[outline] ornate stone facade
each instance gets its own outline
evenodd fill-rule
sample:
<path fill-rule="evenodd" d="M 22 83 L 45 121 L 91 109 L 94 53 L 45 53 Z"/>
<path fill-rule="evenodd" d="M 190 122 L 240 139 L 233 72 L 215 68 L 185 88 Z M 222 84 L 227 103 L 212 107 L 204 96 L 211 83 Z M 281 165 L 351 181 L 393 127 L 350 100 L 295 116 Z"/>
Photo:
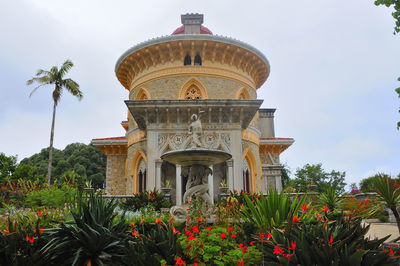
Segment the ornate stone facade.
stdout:
<path fill-rule="evenodd" d="M 117 62 L 115 70 L 118 79 L 129 92 L 129 100 L 125 101 L 128 108 L 128 120 L 121 123 L 126 132 L 124 137 L 97 139 L 92 140 L 93 145 L 99 147 L 107 156 L 107 172 L 106 189 L 111 194 L 132 194 L 144 190 L 161 189 L 169 182 L 173 201 L 181 205 L 188 176 L 188 170 L 184 167 L 171 164 L 161 160 L 161 155 L 168 151 L 186 149 L 193 140 L 187 129 L 193 114 L 200 116 L 202 123 L 202 133 L 199 141 L 207 148 L 218 149 L 232 154 L 232 159 L 227 162 L 212 166 L 213 174 L 208 178 L 209 193 L 215 201 L 220 193 L 219 187 L 222 180 L 226 181 L 230 190 L 244 190 L 250 192 L 265 192 L 270 188 L 281 190 L 279 154 L 292 144 L 294 139 L 275 138 L 273 119 L 275 109 L 259 109 L 263 100 L 257 100 L 257 90 L 266 80 L 269 74 L 269 63 L 263 54 L 252 46 L 234 39 L 212 35 L 211 31 L 200 25 L 186 25 L 185 21 L 190 17 L 198 17 L 198 21 L 204 20 L 201 14 L 182 15 L 183 29 L 177 30 L 170 36 L 158 38 L 136 45 L 123 54 Z"/>

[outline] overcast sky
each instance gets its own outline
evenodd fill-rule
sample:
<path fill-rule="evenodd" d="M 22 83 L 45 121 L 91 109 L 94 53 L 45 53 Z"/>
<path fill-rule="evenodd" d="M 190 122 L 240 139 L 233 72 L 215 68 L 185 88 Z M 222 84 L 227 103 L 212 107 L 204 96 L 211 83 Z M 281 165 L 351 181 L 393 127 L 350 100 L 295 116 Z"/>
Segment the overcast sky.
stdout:
<path fill-rule="evenodd" d="M 271 65 L 271 75 L 258 92 L 258 98 L 264 100 L 263 108 L 277 108 L 275 115 L 275 131 L 277 137 L 292 137 L 297 141 L 280 157 L 293 171 L 307 163 L 322 163 L 326 170 L 346 171 L 346 181 L 351 184 L 380 171 L 396 176 L 400 171 L 400 131 L 396 130 L 396 122 L 400 120 L 398 110 L 400 103 L 394 89 L 400 85 L 396 80 L 400 75 L 400 35 L 392 35 L 394 23 L 390 8 L 374 6 L 373 0 L 287 1 L 191 1 L 106 1 L 2 0 L 0 4 L 0 151 L 8 155 L 17 155 L 21 159 L 38 152 L 49 144 L 52 105 L 51 92 L 53 87 L 42 87 L 29 99 L 31 88 L 26 87 L 26 80 L 30 79 L 39 68 L 46 69 L 70 59 L 76 64 L 68 75 L 80 84 L 85 99 L 79 101 L 65 92 L 57 109 L 54 146 L 60 149 L 73 142 L 89 143 L 92 138 L 121 136 L 125 133 L 119 122 L 127 117 L 127 109 L 123 101 L 128 98 L 128 93 L 115 77 L 114 66 L 120 55 L 135 44 L 152 38 L 171 34 L 180 24 L 180 14 L 194 12 L 204 13 L 204 25 L 215 34 L 232 37 L 251 44 L 265 54 Z"/>

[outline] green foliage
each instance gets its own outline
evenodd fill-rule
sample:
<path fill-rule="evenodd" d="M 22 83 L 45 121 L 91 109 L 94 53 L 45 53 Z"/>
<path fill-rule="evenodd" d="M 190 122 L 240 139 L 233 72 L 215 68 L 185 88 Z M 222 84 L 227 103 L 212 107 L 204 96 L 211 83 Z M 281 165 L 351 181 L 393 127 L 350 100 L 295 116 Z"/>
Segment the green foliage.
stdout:
<path fill-rule="evenodd" d="M 121 265 L 128 239 L 127 231 L 129 231 L 129 225 L 126 224 L 124 217 L 116 214 L 113 210 L 118 206 L 114 200 L 108 201 L 92 193 L 88 198 L 78 197 L 78 203 L 77 207 L 71 210 L 73 221 L 63 223 L 57 228 L 49 229 L 47 233 L 49 241 L 41 250 L 47 263 L 62 265 L 86 265 L 90 263 L 94 265 Z"/>
<path fill-rule="evenodd" d="M 132 226 L 133 231 L 137 229 L 139 231 L 138 236 L 131 239 L 126 251 L 126 255 L 124 259 L 125 265 L 160 265 L 165 264 L 170 265 L 174 265 L 177 256 L 183 256 L 183 252 L 178 240 L 179 232 L 170 224 L 161 223 L 145 232 L 140 230 L 142 226 Z"/>
<path fill-rule="evenodd" d="M 289 168 L 286 164 L 284 164 L 282 169 L 281 172 L 281 176 L 282 186 L 284 190 L 290 183 L 290 176 L 291 172 Z"/>
<path fill-rule="evenodd" d="M 17 156 L 7 156 L 3 153 L 0 153 L 0 182 L 3 182 L 7 179 L 5 178 L 10 178 L 15 170 L 16 170 L 17 164 Z"/>
<path fill-rule="evenodd" d="M 339 208 L 342 200 L 343 194 L 337 193 L 333 188 L 329 187 L 325 192 L 321 193 L 320 194 L 317 201 L 318 206 L 321 207 L 328 206 L 329 210 L 333 210 L 332 211 Z"/>
<path fill-rule="evenodd" d="M 397 180 L 390 178 L 382 173 L 382 176 L 377 176 L 373 181 L 376 193 L 378 194 L 377 199 L 378 203 L 384 204 L 386 206 L 392 211 L 397 223 L 398 229 L 400 234 L 400 216 L 396 208 L 400 205 L 400 184 L 397 183 Z"/>
<path fill-rule="evenodd" d="M 57 179 L 63 179 L 64 174 L 73 172 L 83 179 L 91 180 L 94 188 L 102 188 L 105 181 L 106 157 L 102 152 L 92 145 L 87 145 L 80 143 L 74 143 L 66 146 L 64 150 L 53 149 L 52 171 L 53 181 Z M 21 164 L 26 164 L 35 167 L 34 172 L 34 176 L 46 176 L 47 172 L 47 166 L 49 149 L 47 148 L 41 150 L 41 152 L 34 155 L 21 161 Z M 78 183 L 84 183 L 84 181 L 79 181 Z"/>
<path fill-rule="evenodd" d="M 380 239 L 370 240 L 365 236 L 370 227 L 361 226 L 361 218 L 347 217 L 341 215 L 335 220 L 328 220 L 326 216 L 319 216 L 319 221 L 315 223 L 308 223 L 301 222 L 294 225 L 289 225 L 283 230 L 272 229 L 272 238 L 268 241 L 264 241 L 260 244 L 263 248 L 264 262 L 267 265 L 371 265 L 398 265 L 399 258 L 392 256 L 397 253 L 390 254 L 391 250 L 383 250 L 382 243 L 390 236 Z"/>
<path fill-rule="evenodd" d="M 153 209 L 159 212 L 161 208 L 167 208 L 171 207 L 171 202 L 167 199 L 165 198 L 164 194 L 160 193 L 155 189 L 152 191 L 147 191 L 140 193 L 135 194 L 130 198 L 126 199 L 126 201 L 121 204 L 122 208 L 126 210 L 135 211 L 137 211 L 143 208 L 149 208 Z"/>
<path fill-rule="evenodd" d="M 24 204 L 26 207 L 35 208 L 42 206 L 50 206 L 56 208 L 64 207 L 64 203 L 69 203 L 72 201 L 73 197 L 76 193 L 76 189 L 66 186 L 59 188 L 52 186 L 52 187 L 45 189 L 32 191 L 27 194 L 25 200 Z"/>
<path fill-rule="evenodd" d="M 345 180 L 345 172 L 342 172 L 333 170 L 329 173 L 324 170 L 321 163 L 312 165 L 307 164 L 302 167 L 304 168 L 298 168 L 295 174 L 296 178 L 290 181 L 290 185 L 294 187 L 298 192 L 302 191 L 303 192 L 307 191 L 307 186 L 311 184 L 316 186 L 318 192 L 324 192 L 328 187 L 332 187 L 336 191 L 340 193 L 344 192 L 344 188 L 346 184 L 344 180 Z"/>
<path fill-rule="evenodd" d="M 392 13 L 392 15 L 395 20 L 394 34 L 399 33 L 400 31 L 400 0 L 376 0 L 375 3 L 375 5 L 379 6 L 380 5 L 384 5 L 388 7 L 392 6 L 393 4 L 393 8 L 396 10 Z"/>
<path fill-rule="evenodd" d="M 238 233 L 231 228 L 220 227 L 210 228 L 212 227 L 202 228 L 195 226 L 191 228 L 186 228 L 185 233 L 180 236 L 179 240 L 183 249 L 186 250 L 188 255 L 193 262 L 202 263 L 206 265 L 238 265 L 239 262 L 243 262 L 247 265 L 256 265 L 259 263 L 261 256 L 261 252 L 258 251 L 255 246 L 247 246 L 244 244 L 237 241 L 237 237 Z"/>
<path fill-rule="evenodd" d="M 299 212 L 306 199 L 306 195 L 303 195 L 299 200 L 297 195 L 292 201 L 287 194 L 283 193 L 279 194 L 276 190 L 270 190 L 266 197 L 261 196 L 253 201 L 246 195 L 244 197 L 246 203 L 242 207 L 242 212 L 241 214 L 243 221 L 253 223 L 260 229 L 269 230 L 274 227 L 281 228 L 288 222 L 291 222 L 292 217 L 295 216 L 300 217 Z"/>

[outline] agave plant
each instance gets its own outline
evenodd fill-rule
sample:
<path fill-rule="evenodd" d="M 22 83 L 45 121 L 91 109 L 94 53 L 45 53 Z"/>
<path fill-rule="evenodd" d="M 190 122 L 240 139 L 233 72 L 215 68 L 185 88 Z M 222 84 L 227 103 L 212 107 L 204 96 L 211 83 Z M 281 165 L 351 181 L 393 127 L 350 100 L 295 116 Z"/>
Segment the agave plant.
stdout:
<path fill-rule="evenodd" d="M 328 188 L 327 188 L 325 192 L 321 193 L 319 197 L 318 196 L 317 204 L 321 207 L 326 206 L 332 211 L 340 207 L 340 204 L 342 200 L 343 196 L 343 194 L 339 193 L 334 189 L 330 187 Z"/>
<path fill-rule="evenodd" d="M 83 198 L 81 194 L 78 200 L 79 203 L 77 208 L 71 210 L 72 217 L 72 221 L 61 223 L 59 227 L 48 230 L 47 235 L 49 241 L 41 250 L 48 264 L 69 265 L 120 265 L 123 257 L 125 248 L 127 244 L 129 227 L 125 222 L 124 217 L 116 214 L 113 210 L 117 207 L 117 203 L 113 200 L 107 201 L 100 196 L 91 193 L 88 198 Z"/>
<path fill-rule="evenodd" d="M 330 221 L 324 216 L 318 223 L 299 223 L 295 225 L 288 226 L 283 230 L 272 229 L 272 236 L 269 241 L 262 242 L 263 246 L 264 262 L 267 265 L 349 265 L 353 266 L 360 265 L 398 265 L 399 260 L 398 251 L 387 250 L 382 247 L 382 244 L 389 236 L 380 239 L 370 240 L 365 236 L 369 229 L 369 226 L 365 227 L 361 226 L 361 217 L 346 217 L 342 215 L 334 221 Z"/>
<path fill-rule="evenodd" d="M 377 201 L 384 205 L 392 211 L 397 223 L 398 229 L 400 234 L 400 216 L 397 208 L 400 204 L 400 186 L 395 180 L 386 175 L 382 174 L 378 176 L 372 181 L 375 188 L 377 195 Z"/>
<path fill-rule="evenodd" d="M 297 195 L 292 201 L 288 194 L 282 193 L 279 194 L 276 190 L 270 190 L 266 198 L 262 196 L 255 199 L 254 202 L 246 195 L 244 195 L 245 201 L 241 209 L 241 217 L 245 222 L 249 222 L 254 224 L 261 229 L 269 230 L 275 227 L 281 228 L 285 225 L 287 221 L 291 221 L 292 218 L 298 214 L 306 199 L 306 194 L 299 199 Z"/>

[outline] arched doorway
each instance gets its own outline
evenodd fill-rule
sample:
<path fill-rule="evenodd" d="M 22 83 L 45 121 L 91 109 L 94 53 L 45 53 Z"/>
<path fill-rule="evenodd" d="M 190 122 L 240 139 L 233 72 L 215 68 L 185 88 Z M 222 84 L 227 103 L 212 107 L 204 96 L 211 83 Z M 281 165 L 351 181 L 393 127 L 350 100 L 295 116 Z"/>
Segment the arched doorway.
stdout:
<path fill-rule="evenodd" d="M 146 166 L 144 160 L 142 159 L 139 164 L 138 172 L 137 177 L 138 175 L 138 192 L 140 193 L 145 191 L 146 189 L 147 177 Z"/>
<path fill-rule="evenodd" d="M 243 191 L 249 193 L 250 191 L 250 176 L 251 170 L 249 166 L 249 164 L 246 158 L 244 158 L 243 161 L 243 166 L 242 170 L 243 174 Z"/>

